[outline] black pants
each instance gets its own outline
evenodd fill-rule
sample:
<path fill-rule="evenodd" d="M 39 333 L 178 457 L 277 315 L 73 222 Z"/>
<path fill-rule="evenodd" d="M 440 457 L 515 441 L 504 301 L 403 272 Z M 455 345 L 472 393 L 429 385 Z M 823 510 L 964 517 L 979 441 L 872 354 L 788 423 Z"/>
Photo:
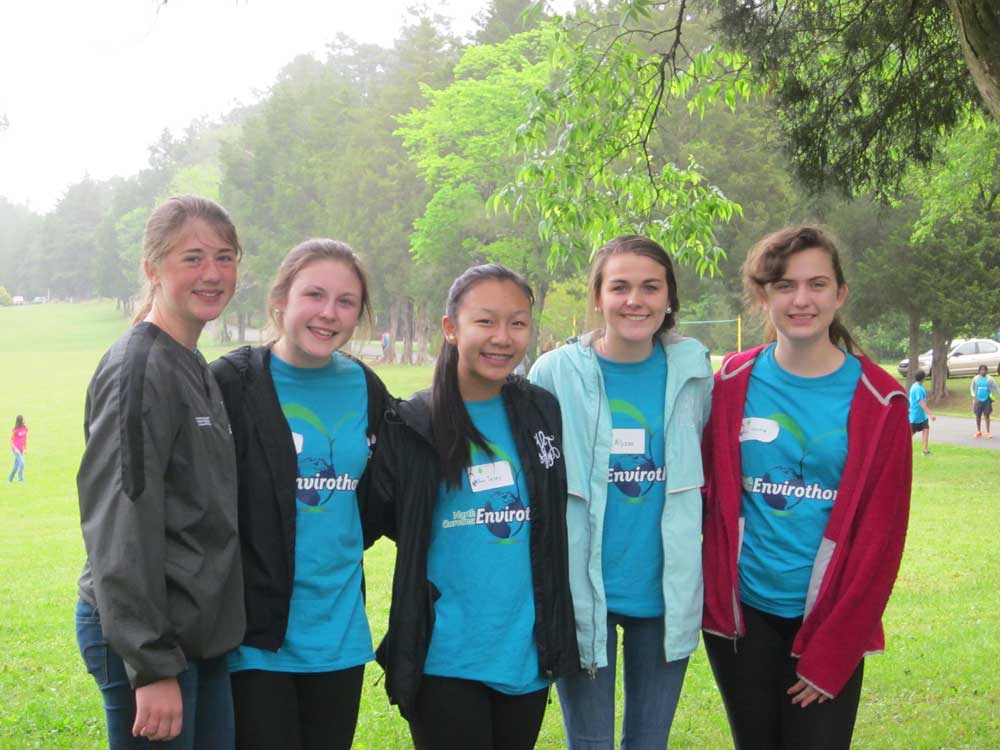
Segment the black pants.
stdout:
<path fill-rule="evenodd" d="M 364 670 L 362 665 L 344 670 L 319 673 L 292 673 L 245 670 L 232 673 L 231 680 L 235 713 L 237 750 L 350 750 L 357 722 Z"/>
<path fill-rule="evenodd" d="M 424 675 L 417 698 L 415 716 L 409 723 L 416 750 L 529 750 L 535 746 L 545 712 L 548 693 L 546 689 L 523 695 L 508 695 L 492 689 L 479 682 L 453 678 Z"/>
<path fill-rule="evenodd" d="M 791 702 L 792 697 L 785 692 L 799 680 L 796 674 L 797 659 L 790 656 L 794 638 L 802 622 L 801 618 L 788 619 L 768 614 L 744 605 L 746 636 L 736 642 L 706 633 L 704 638 L 707 655 L 724 702 L 736 750 L 846 750 L 850 747 L 863 678 L 863 660 L 838 696 L 821 704 L 815 701 L 805 708 Z"/>

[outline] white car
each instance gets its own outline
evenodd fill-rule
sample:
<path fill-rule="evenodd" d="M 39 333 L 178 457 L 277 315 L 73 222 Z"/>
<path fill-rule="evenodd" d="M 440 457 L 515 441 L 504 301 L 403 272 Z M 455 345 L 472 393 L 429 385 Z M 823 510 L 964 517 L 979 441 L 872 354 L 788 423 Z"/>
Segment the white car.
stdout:
<path fill-rule="evenodd" d="M 946 377 L 975 375 L 980 365 L 986 365 L 990 373 L 1000 374 L 1000 342 L 990 339 L 954 339 L 947 358 Z M 933 359 L 931 349 L 918 356 L 918 366 L 930 377 Z M 902 359 L 898 365 L 898 371 L 905 377 L 909 371 L 909 359 Z"/>

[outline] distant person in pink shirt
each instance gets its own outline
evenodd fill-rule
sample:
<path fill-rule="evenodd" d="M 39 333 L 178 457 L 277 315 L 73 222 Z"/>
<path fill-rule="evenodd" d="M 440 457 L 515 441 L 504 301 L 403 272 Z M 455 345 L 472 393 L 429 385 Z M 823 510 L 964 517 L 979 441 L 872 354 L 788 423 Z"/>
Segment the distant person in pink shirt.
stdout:
<path fill-rule="evenodd" d="M 18 478 L 18 481 L 23 483 L 24 462 L 24 455 L 26 451 L 26 445 L 28 430 L 22 415 L 17 415 L 14 428 L 12 432 L 10 444 L 14 459 L 13 467 L 9 476 L 9 483 L 14 480 L 16 474 Z"/>

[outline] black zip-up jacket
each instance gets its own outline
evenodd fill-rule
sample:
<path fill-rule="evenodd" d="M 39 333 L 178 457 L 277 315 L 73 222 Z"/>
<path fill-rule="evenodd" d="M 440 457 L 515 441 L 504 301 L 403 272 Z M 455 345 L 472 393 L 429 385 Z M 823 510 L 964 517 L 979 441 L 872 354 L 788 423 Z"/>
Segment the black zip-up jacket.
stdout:
<path fill-rule="evenodd" d="M 271 376 L 269 348 L 244 346 L 225 355 L 211 364 L 210 368 L 219 384 L 231 424 L 236 448 L 239 532 L 242 553 L 245 607 L 247 623 L 243 644 L 276 652 L 285 640 L 295 569 L 296 510 L 295 491 L 298 467 L 291 431 L 283 414 Z M 357 360 L 362 367 L 367 384 L 368 440 L 371 453 L 389 398 L 385 386 L 373 371 Z M 366 549 L 379 537 L 380 531 L 372 521 L 367 501 L 370 470 L 366 470 L 357 486 L 357 496 Z"/>
<path fill-rule="evenodd" d="M 398 705 L 403 718 L 411 718 L 434 625 L 434 603 L 441 594 L 426 575 L 434 509 L 443 475 L 431 438 L 429 391 L 424 391 L 390 409 L 379 435 L 379 449 L 372 468 L 371 503 L 380 503 L 385 534 L 396 540 L 397 548 L 388 631 L 375 656 L 385 670 L 385 684 L 390 702 Z M 561 421 L 558 403 L 553 395 L 519 377 L 508 378 L 502 396 L 526 480 L 531 505 L 530 552 L 536 621 L 534 631 L 541 675 L 550 681 L 580 670 L 569 580 L 565 515 L 567 495 L 565 467 L 561 453 Z"/>

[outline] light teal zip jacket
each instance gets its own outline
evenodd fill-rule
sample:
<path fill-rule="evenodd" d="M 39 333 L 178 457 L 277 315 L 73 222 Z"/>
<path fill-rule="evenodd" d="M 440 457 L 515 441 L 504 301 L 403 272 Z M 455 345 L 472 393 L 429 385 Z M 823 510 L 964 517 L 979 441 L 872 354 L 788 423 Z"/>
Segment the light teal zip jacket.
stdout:
<path fill-rule="evenodd" d="M 540 357 L 529 372 L 529 379 L 557 396 L 562 411 L 563 443 L 568 483 L 567 526 L 568 530 L 570 582 L 582 668 L 592 671 L 607 666 L 607 611 L 602 569 L 602 544 L 612 432 L 611 414 L 598 361 L 592 345 L 604 332 L 596 330 Z M 707 349 L 699 341 L 669 332 L 661 336 L 668 364 L 664 414 L 665 436 L 666 497 L 661 522 L 664 561 L 662 582 L 665 613 L 664 655 L 668 661 L 686 658 L 697 648 L 702 617 L 703 585 L 701 562 L 702 500 L 700 489 L 704 482 L 701 458 L 701 434 L 709 414 L 713 377 Z"/>

